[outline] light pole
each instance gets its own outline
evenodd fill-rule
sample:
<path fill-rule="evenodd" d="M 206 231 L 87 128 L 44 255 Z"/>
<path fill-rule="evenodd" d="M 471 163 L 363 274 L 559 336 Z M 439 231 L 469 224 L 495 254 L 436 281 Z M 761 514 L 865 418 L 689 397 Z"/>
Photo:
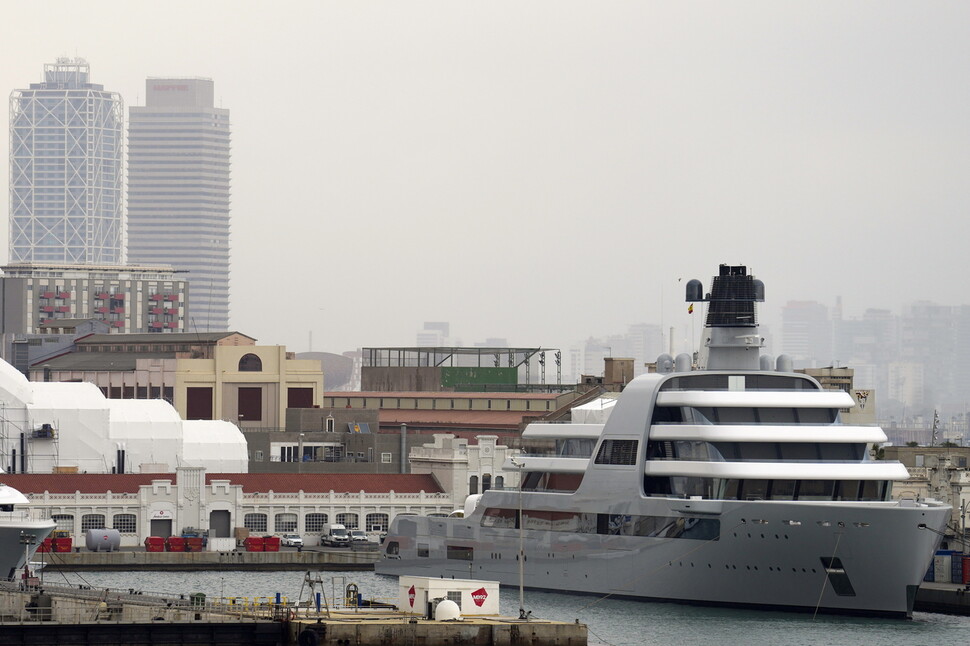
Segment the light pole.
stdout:
<path fill-rule="evenodd" d="M 511 464 L 517 468 L 519 472 L 518 495 L 518 515 L 519 537 L 518 569 L 519 579 L 519 601 L 520 619 L 526 618 L 526 614 L 524 608 L 524 529 L 523 506 L 523 469 L 525 464 L 517 460 L 515 456 L 510 457 Z"/>
<path fill-rule="evenodd" d="M 26 586 L 29 575 L 29 547 L 36 542 L 36 537 L 32 534 L 21 531 L 20 536 L 20 542 L 24 547 L 24 585 Z"/>

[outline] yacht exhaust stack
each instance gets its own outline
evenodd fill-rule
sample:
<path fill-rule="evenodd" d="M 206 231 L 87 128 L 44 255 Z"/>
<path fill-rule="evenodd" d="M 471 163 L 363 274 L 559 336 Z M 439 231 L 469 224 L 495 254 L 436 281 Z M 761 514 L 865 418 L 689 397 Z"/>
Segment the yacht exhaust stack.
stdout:
<path fill-rule="evenodd" d="M 704 331 L 703 346 L 707 353 L 706 370 L 759 370 L 761 366 L 760 353 L 765 341 L 758 333 L 755 303 L 764 301 L 764 284 L 748 274 L 745 265 L 734 266 L 722 264 L 719 268 L 719 275 L 713 277 L 710 293 L 704 294 L 702 283 L 695 279 L 688 281 L 686 288 L 686 302 L 708 302 Z"/>

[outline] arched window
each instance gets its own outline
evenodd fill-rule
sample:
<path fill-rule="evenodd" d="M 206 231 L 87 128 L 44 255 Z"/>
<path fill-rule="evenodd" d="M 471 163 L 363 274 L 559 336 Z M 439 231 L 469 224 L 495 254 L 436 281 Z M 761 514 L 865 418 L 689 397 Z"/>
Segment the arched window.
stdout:
<path fill-rule="evenodd" d="M 121 533 L 133 534 L 136 533 L 137 522 L 135 514 L 123 513 L 123 514 L 114 514 L 112 524 L 114 529 L 118 530 Z"/>
<path fill-rule="evenodd" d="M 262 371 L 262 363 L 260 358 L 254 354 L 250 353 L 245 355 L 240 359 L 238 369 L 241 372 L 248 372 L 246 371 L 258 372 Z"/>
<path fill-rule="evenodd" d="M 71 514 L 53 514 L 51 518 L 56 524 L 56 529 L 70 531 L 73 535 L 74 529 L 74 516 Z"/>
<path fill-rule="evenodd" d="M 321 513 L 309 513 L 305 515 L 305 528 L 307 532 L 321 532 L 324 524 L 326 524 L 328 519 L 327 514 Z"/>
<path fill-rule="evenodd" d="M 267 515 L 264 513 L 249 513 L 244 515 L 244 527 L 254 532 L 261 532 L 265 533 L 267 530 Z"/>
<path fill-rule="evenodd" d="M 105 514 L 86 514 L 82 516 L 81 523 L 81 530 L 83 531 L 95 529 L 105 529 Z"/>
<path fill-rule="evenodd" d="M 275 515 L 275 533 L 295 532 L 297 528 L 297 514 L 293 513 L 279 513 Z"/>
<path fill-rule="evenodd" d="M 385 532 L 388 530 L 389 520 L 388 514 L 382 513 L 372 513 L 366 515 L 366 531 L 378 531 Z"/>
<path fill-rule="evenodd" d="M 358 514 L 354 513 L 342 513 L 336 515 L 336 522 L 345 526 L 346 529 L 358 529 Z"/>
<path fill-rule="evenodd" d="M 482 476 L 482 494 L 490 489 L 491 489 L 491 474 L 486 474 Z"/>
<path fill-rule="evenodd" d="M 504 476 L 497 476 L 496 475 L 494 487 L 498 489 L 504 489 Z"/>
<path fill-rule="evenodd" d="M 469 494 L 474 495 L 478 494 L 478 476 L 471 476 L 469 480 Z"/>

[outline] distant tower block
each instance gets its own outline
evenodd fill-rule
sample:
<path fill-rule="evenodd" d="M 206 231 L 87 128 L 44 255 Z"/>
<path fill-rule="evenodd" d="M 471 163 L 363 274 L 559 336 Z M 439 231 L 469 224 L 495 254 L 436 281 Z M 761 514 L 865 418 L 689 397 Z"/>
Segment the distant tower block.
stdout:
<path fill-rule="evenodd" d="M 193 305 L 192 320 L 184 322 L 186 331 L 213 332 L 229 330 L 230 290 L 230 131 L 229 110 L 214 107 L 214 85 L 212 80 L 195 78 L 149 78 L 146 82 L 146 106 L 130 108 L 129 146 L 128 254 L 132 262 L 155 265 L 169 265 L 188 272 L 189 298 Z"/>
<path fill-rule="evenodd" d="M 123 107 L 120 95 L 90 82 L 90 65 L 83 59 L 58 58 L 55 63 L 44 65 L 44 82 L 31 84 L 28 89 L 13 90 L 10 99 L 10 172 L 9 239 L 11 263 L 54 263 L 74 265 L 116 265 L 124 262 L 123 161 Z"/>

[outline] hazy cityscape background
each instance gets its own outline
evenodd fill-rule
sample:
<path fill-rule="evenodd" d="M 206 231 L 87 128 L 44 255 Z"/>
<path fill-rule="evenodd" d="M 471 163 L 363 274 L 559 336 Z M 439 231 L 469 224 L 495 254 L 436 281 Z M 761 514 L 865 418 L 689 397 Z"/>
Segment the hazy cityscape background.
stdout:
<path fill-rule="evenodd" d="M 682 286 L 690 277 L 707 282 L 720 262 L 745 263 L 768 287 L 762 315 L 771 353 L 792 353 L 798 366 L 846 365 L 856 369 L 857 386 L 877 388 L 881 417 L 965 416 L 970 378 L 970 291 L 966 279 L 966 170 L 970 161 L 968 5 L 956 3 L 722 4 L 537 2 L 460 5 L 440 2 L 327 4 L 167 3 L 163 7 L 117 2 L 40 2 L 7 6 L 0 36 L 5 54 L 0 83 L 8 91 L 41 81 L 42 66 L 60 56 L 86 58 L 93 81 L 122 96 L 126 107 L 145 105 L 145 77 L 205 77 L 215 80 L 215 106 L 232 112 L 232 254 L 230 328 L 297 351 L 349 352 L 363 346 L 413 345 L 426 321 L 449 322 L 446 342 L 561 348 L 568 376 L 601 371 L 603 356 L 631 356 L 651 362 L 659 350 L 694 351 L 704 312 L 687 313 Z M 9 176 L 8 155 L 0 155 L 4 188 Z"/>

